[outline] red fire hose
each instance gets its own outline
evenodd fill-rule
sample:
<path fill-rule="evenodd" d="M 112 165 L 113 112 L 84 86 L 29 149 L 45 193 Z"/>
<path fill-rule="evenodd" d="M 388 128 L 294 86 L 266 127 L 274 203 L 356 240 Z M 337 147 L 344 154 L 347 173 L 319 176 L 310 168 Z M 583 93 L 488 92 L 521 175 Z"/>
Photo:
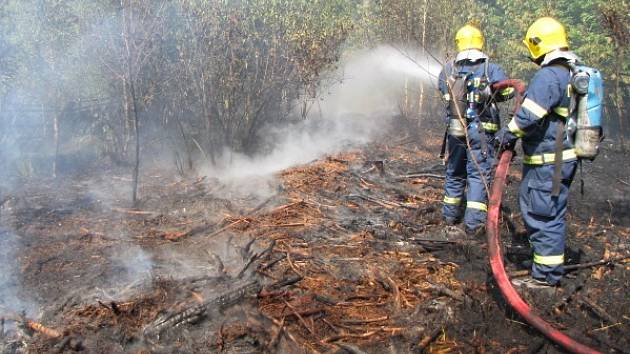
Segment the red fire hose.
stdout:
<path fill-rule="evenodd" d="M 512 151 L 507 150 L 502 153 L 495 174 L 491 192 L 487 220 L 487 234 L 489 258 L 494 278 L 502 294 L 510 306 L 528 323 L 542 333 L 548 338 L 572 353 L 585 353 L 594 354 L 599 352 L 574 340 L 552 326 L 533 312 L 529 305 L 524 301 L 513 287 L 506 273 L 504 266 L 500 240 L 499 224 L 500 208 L 509 168 L 513 155 Z M 493 85 L 493 89 L 497 90 L 509 87 L 514 87 L 516 94 L 516 105 L 514 112 L 518 112 L 524 91 L 524 84 L 518 80 L 505 80 Z"/>

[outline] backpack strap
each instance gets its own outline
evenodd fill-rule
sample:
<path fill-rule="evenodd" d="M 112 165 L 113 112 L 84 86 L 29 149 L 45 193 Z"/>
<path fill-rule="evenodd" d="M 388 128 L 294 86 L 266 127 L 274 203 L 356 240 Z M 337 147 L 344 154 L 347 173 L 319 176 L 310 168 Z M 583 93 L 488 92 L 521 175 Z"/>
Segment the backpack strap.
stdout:
<path fill-rule="evenodd" d="M 490 62 L 489 58 L 486 58 L 484 61 L 484 68 L 483 77 L 486 79 L 488 79 L 489 63 Z"/>
<path fill-rule="evenodd" d="M 563 161 L 562 157 L 564 148 L 564 144 L 565 120 L 558 120 L 558 124 L 556 129 L 555 144 L 555 151 L 554 172 L 552 182 L 552 197 L 558 197 L 560 193 L 562 178 L 562 167 Z"/>
<path fill-rule="evenodd" d="M 568 109 L 569 115 L 565 117 L 556 114 L 560 119 L 557 120 L 558 124 L 556 128 L 555 143 L 555 150 L 554 171 L 552 179 L 552 197 L 558 197 L 560 193 L 562 180 L 562 173 L 563 155 L 565 135 L 567 121 L 571 115 L 573 108 L 574 110 L 573 98 L 571 98 Z M 550 65 L 562 67 L 568 69 L 569 75 L 572 75 L 572 71 L 570 65 L 563 60 L 559 60 Z"/>

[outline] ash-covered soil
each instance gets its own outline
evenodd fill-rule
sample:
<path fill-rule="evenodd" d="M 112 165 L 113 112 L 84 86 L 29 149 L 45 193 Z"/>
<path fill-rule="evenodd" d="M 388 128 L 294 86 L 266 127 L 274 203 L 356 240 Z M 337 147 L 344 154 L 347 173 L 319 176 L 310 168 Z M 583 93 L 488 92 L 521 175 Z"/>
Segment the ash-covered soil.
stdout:
<path fill-rule="evenodd" d="M 488 270 L 485 236 L 468 237 L 457 227 L 445 227 L 440 218 L 443 167 L 437 156 L 440 141 L 405 137 L 393 137 L 383 142 L 286 170 L 271 179 L 250 177 L 238 182 L 247 187 L 240 189 L 209 178 L 179 177 L 158 169 L 143 174 L 140 206 L 128 209 L 129 181 L 124 171 L 110 169 L 81 176 L 25 183 L 3 201 L 1 232 L 5 273 L 0 314 L 3 318 L 2 352 L 171 353 L 175 352 L 388 353 L 431 352 L 551 353 L 561 352 L 507 308 Z M 625 259 L 572 271 L 559 290 L 538 292 L 520 291 L 544 318 L 573 337 L 606 353 L 630 349 L 630 266 Z M 630 256 L 630 167 L 622 162 L 625 154 L 606 148 L 596 162 L 584 166 L 585 196 L 579 194 L 579 174 L 570 204 L 568 260 L 572 264 Z M 509 272 L 517 271 L 530 255 L 515 201 L 519 174 L 517 157 L 504 207 L 504 249 Z"/>

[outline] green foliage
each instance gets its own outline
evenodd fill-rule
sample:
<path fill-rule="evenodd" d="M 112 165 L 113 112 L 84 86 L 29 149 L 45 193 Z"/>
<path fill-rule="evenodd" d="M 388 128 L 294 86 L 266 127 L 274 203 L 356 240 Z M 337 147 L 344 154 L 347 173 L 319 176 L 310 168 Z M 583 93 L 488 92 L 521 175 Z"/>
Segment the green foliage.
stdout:
<path fill-rule="evenodd" d="M 528 26 L 539 16 L 548 15 L 558 18 L 568 29 L 572 49 L 589 65 L 600 68 L 608 80 L 616 80 L 615 105 L 620 107 L 627 96 L 630 67 L 627 50 L 630 18 L 627 0 L 542 1 L 470 0 L 189 0 L 167 1 L 132 0 L 114 1 L 73 0 L 4 0 L 0 10 L 0 116 L 3 120 L 11 103 L 42 107 L 52 116 L 43 118 L 49 126 L 53 116 L 80 102 L 93 100 L 99 104 L 73 118 L 84 122 L 84 134 L 100 134 L 109 151 L 116 151 L 123 157 L 134 131 L 129 121 L 129 83 L 133 82 L 137 93 L 136 102 L 144 124 L 188 146 L 199 147 L 212 155 L 226 147 L 247 152 L 256 150 L 260 133 L 266 124 L 282 124 L 304 116 L 346 49 L 351 50 L 391 43 L 410 50 L 423 47 L 439 58 L 452 58 L 454 54 L 453 34 L 462 24 L 471 23 L 480 26 L 486 35 L 487 51 L 514 77 L 527 79 L 536 67 L 526 59 L 526 50 L 521 41 Z M 414 92 L 405 87 L 405 100 L 423 110 L 424 86 Z M 133 75 L 127 77 L 128 64 Z"/>
<path fill-rule="evenodd" d="M 611 45 L 611 39 L 604 24 L 600 9 L 603 4 L 621 2 L 617 1 L 590 0 L 582 1 L 560 0 L 552 2 L 538 0 L 518 2 L 503 0 L 498 0 L 493 3 L 484 5 L 488 15 L 485 29 L 487 40 L 492 46 L 496 46 L 496 56 L 514 76 L 524 76 L 532 71 L 536 67 L 526 63 L 527 52 L 522 44 L 522 40 L 529 25 L 541 16 L 552 16 L 564 24 L 567 29 L 571 48 L 589 65 L 601 68 L 606 73 L 606 67 L 610 67 L 614 49 Z"/>
<path fill-rule="evenodd" d="M 0 95 L 24 106 L 41 106 L 60 113 L 70 102 L 96 99 L 107 107 L 98 107 L 103 113 L 85 114 L 85 119 L 96 119 L 89 134 L 104 132 L 104 139 L 123 146 L 119 151 L 123 154 L 133 134 L 129 116 L 130 80 L 134 85 L 136 93 L 135 102 L 146 126 L 158 126 L 178 121 L 185 139 L 191 137 L 212 154 L 226 146 L 236 150 L 254 150 L 260 130 L 267 124 L 295 115 L 295 104 L 312 99 L 323 76 L 339 58 L 341 48 L 352 25 L 350 8 L 344 0 L 331 0 L 165 1 L 125 0 L 121 2 L 105 2 L 90 0 L 8 0 L 0 10 L 1 48 Z M 127 66 L 131 66 L 131 77 L 127 77 Z"/>

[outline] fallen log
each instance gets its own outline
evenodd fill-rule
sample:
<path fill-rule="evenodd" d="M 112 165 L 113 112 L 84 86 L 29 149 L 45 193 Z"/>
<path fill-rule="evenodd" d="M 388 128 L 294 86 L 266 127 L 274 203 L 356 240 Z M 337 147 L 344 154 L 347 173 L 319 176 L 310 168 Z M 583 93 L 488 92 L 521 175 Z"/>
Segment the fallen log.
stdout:
<path fill-rule="evenodd" d="M 17 323 L 25 328 L 35 332 L 40 333 L 52 339 L 56 338 L 60 338 L 64 335 L 58 331 L 48 327 L 38 322 L 31 320 L 27 319 L 24 315 L 12 314 L 8 316 L 2 317 L 1 321 L 2 329 L 4 326 L 5 320 L 12 321 Z"/>
<path fill-rule="evenodd" d="M 34 331 L 42 334 L 49 338 L 53 339 L 57 339 L 62 337 L 63 335 L 62 333 L 54 329 L 47 327 L 42 324 L 41 323 L 30 320 L 25 320 L 21 322 L 28 328 Z"/>

